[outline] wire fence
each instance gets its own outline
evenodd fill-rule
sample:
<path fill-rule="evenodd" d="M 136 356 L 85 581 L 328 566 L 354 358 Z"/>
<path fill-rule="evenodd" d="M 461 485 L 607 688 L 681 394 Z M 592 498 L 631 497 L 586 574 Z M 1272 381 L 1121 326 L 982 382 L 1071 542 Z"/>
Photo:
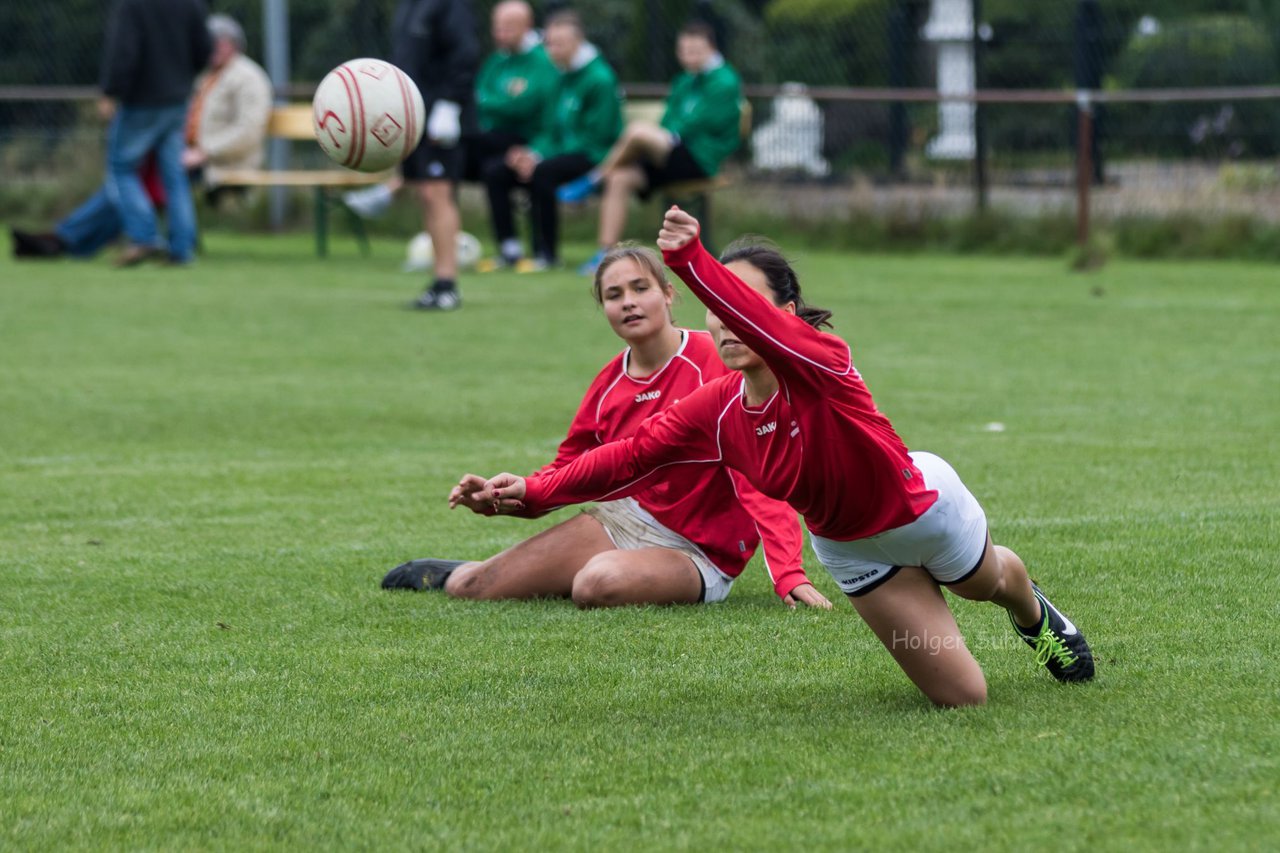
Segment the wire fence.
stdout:
<path fill-rule="evenodd" d="M 712 22 L 728 60 L 740 70 L 754 108 L 754 129 L 732 166 L 773 191 L 752 195 L 800 217 L 838 208 L 960 213 L 984 204 L 1025 213 L 1079 212 L 1080 166 L 1087 168 L 1091 210 L 1097 217 L 1194 215 L 1280 219 L 1280 0 L 1078 0 L 1044 4 L 1012 0 L 586 0 L 577 4 L 593 40 L 619 72 L 630 97 L 661 97 L 675 72 L 674 33 L 690 18 Z M 0 193 L 0 208 L 32 197 L 32 189 L 64 187 L 97 169 L 101 130 L 91 116 L 107 4 L 97 0 L 8 0 L 0 6 L 0 169 L 9 192 Z M 354 55 L 386 55 L 394 0 L 289 0 L 290 97 L 303 100 L 327 69 Z M 210 9 L 231 14 L 245 26 L 251 55 L 262 58 L 263 0 L 211 0 Z M 473 3 L 482 32 L 493 0 Z M 541 19 L 554 5 L 534 2 Z M 1079 133 L 1085 105 L 1089 133 Z"/>

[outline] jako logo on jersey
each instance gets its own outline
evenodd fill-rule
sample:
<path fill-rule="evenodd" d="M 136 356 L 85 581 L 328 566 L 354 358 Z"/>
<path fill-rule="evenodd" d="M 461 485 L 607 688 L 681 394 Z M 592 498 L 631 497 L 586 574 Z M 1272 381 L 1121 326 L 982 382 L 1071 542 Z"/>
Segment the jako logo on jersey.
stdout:
<path fill-rule="evenodd" d="M 776 421 L 773 421 L 756 428 L 756 434 L 759 436 L 763 436 L 773 432 L 776 430 Z"/>
<path fill-rule="evenodd" d="M 662 390 L 654 390 L 647 392 L 637 394 L 634 401 L 637 403 L 659 399 Z"/>

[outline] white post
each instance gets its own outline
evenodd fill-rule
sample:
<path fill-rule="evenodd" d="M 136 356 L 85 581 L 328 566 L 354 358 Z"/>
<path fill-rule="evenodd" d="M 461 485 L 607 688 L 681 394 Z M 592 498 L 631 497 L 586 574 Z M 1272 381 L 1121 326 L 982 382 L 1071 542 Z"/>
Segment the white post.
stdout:
<path fill-rule="evenodd" d="M 975 71 L 973 49 L 973 8 L 971 0 L 931 0 L 930 16 L 922 31 L 923 38 L 937 45 L 937 88 L 941 95 L 971 95 L 975 89 Z M 975 133 L 975 104 L 971 101 L 950 100 L 939 103 L 939 133 L 926 146 L 926 155 L 936 159 L 972 160 L 976 154 Z"/>

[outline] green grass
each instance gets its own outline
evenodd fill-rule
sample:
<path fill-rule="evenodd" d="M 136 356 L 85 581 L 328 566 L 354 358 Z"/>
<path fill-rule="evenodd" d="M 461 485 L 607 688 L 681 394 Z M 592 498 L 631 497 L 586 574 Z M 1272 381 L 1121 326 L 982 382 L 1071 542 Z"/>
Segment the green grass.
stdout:
<path fill-rule="evenodd" d="M 832 310 L 879 402 L 912 447 L 942 453 L 986 505 L 995 537 L 1021 551 L 1049 593 L 1088 632 L 1100 664 L 1095 684 L 1064 688 L 1036 669 L 995 607 L 953 602 L 990 685 L 989 706 L 946 713 L 930 709 L 843 601 L 831 612 L 786 612 L 753 565 L 723 606 L 579 612 L 566 602 L 476 604 L 377 589 L 382 572 L 409 556 L 483 556 L 558 520 L 484 519 L 447 511 L 444 495 L 457 474 L 531 469 L 550 457 L 591 375 L 618 346 L 578 279 L 569 275 L 468 277 L 461 313 L 429 317 L 402 310 L 419 279 L 397 273 L 400 245 L 384 241 L 366 264 L 342 241 L 326 264 L 313 260 L 306 239 L 212 236 L 194 269 L 118 272 L 103 262 L 0 266 L 0 847 L 627 849 L 1275 848 L 1280 842 L 1278 639 L 1280 279 L 1273 266 L 1117 262 L 1085 279 L 1048 260 L 800 254 L 810 299 Z M 835 600 L 837 588 L 809 557 L 816 585 Z M 678 314 L 700 325 L 702 310 L 686 295 Z"/>

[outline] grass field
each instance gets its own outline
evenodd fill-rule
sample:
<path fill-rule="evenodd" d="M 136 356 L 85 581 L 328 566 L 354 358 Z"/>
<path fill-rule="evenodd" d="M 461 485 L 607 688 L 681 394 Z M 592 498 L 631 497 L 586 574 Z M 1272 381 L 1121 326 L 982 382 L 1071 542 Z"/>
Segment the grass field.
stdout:
<path fill-rule="evenodd" d="M 411 556 L 483 556 L 558 520 L 484 519 L 447 510 L 443 496 L 460 472 L 526 471 L 549 459 L 590 376 L 619 347 L 576 276 L 468 277 L 462 312 L 432 317 L 401 310 L 420 282 L 398 272 L 400 245 L 382 242 L 371 265 L 342 243 L 327 263 L 312 259 L 307 239 L 212 236 L 194 269 L 117 272 L 105 263 L 0 264 L 0 848 L 10 849 L 323 847 L 477 849 L 1274 849 L 1280 845 L 1280 607 L 1280 452 L 1280 274 L 1274 266 L 1115 263 L 1093 277 L 1070 276 L 1060 261 L 800 255 L 811 301 L 831 309 L 878 401 L 911 446 L 945 455 L 987 507 L 995 537 L 1020 551 L 1049 593 L 1089 634 L 1100 668 L 1094 684 L 1062 687 L 1039 670 L 993 606 L 953 603 L 990 684 L 989 706 L 946 713 L 929 708 L 844 601 L 832 612 L 786 611 L 753 565 L 723 606 L 580 612 L 565 602 L 477 604 L 377 589 L 384 570 Z M 814 583 L 835 601 L 839 591 L 809 556 Z M 679 316 L 700 326 L 703 312 L 686 294 Z"/>

